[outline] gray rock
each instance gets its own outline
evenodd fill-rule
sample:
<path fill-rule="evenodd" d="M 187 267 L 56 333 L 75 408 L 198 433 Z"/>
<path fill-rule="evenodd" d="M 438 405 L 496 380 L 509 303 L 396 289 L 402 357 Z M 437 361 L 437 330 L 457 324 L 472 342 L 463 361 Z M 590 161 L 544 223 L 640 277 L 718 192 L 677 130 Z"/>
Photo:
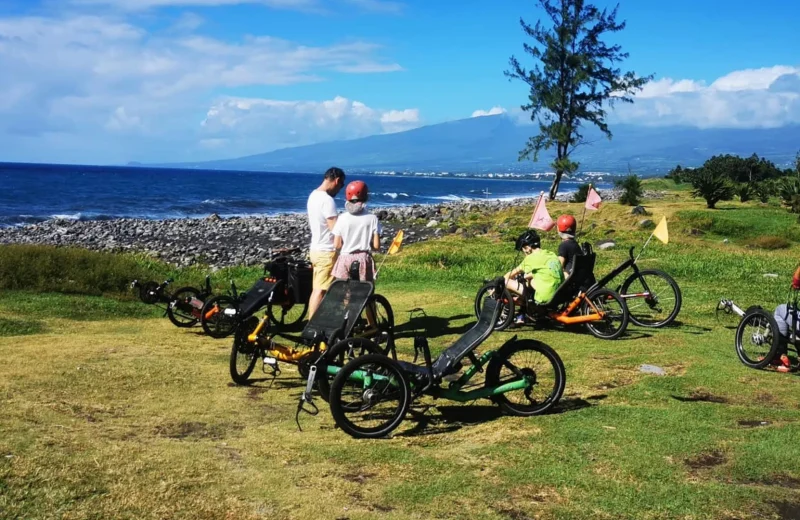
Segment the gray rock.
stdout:
<path fill-rule="evenodd" d="M 431 219 L 426 225 L 427 228 L 435 227 L 435 226 L 439 225 L 439 222 L 436 220 L 435 219 Z"/>
<path fill-rule="evenodd" d="M 666 375 L 666 371 L 662 368 L 654 365 L 644 364 L 639 367 L 639 371 L 643 373 L 647 373 L 657 375 Z"/>
<path fill-rule="evenodd" d="M 614 240 L 607 239 L 609 240 L 602 240 L 597 242 L 594 247 L 595 249 L 604 250 L 612 248 L 616 246 L 616 244 Z"/>
<path fill-rule="evenodd" d="M 649 214 L 643 206 L 639 205 L 632 209 L 631 214 L 636 215 L 649 215 Z"/>
<path fill-rule="evenodd" d="M 655 226 L 654 222 L 650 219 L 644 219 L 638 222 L 639 227 L 646 229 L 649 229 L 655 227 Z"/>
<path fill-rule="evenodd" d="M 770 273 L 767 273 L 763 274 L 763 277 L 768 278 L 778 278 L 779 276 L 778 274 Z"/>

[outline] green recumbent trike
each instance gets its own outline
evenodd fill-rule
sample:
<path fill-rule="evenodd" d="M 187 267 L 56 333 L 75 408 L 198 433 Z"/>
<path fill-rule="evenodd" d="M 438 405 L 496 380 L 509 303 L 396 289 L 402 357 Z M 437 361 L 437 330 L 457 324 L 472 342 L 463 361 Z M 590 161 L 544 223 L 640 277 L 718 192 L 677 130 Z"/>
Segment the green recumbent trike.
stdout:
<path fill-rule="evenodd" d="M 510 338 L 498 349 L 477 355 L 475 349 L 492 334 L 501 306 L 495 296 L 487 296 L 477 323 L 432 361 L 427 338 L 415 337 L 415 348 L 422 351 L 426 364 L 420 365 L 392 359 L 380 353 L 370 340 L 360 338 L 343 340 L 354 350 L 370 353 L 356 357 L 342 366 L 326 365 L 323 359 L 311 368 L 306 389 L 300 400 L 309 401 L 317 371 L 324 378 L 333 376 L 329 397 L 330 409 L 337 425 L 353 437 L 374 438 L 386 436 L 402 422 L 412 401 L 423 394 L 463 402 L 489 397 L 511 415 L 530 416 L 544 413 L 558 403 L 564 391 L 566 376 L 564 366 L 558 354 L 544 343 L 531 339 Z M 453 379 L 463 367 L 462 361 L 465 357 L 473 364 L 445 388 L 443 378 Z M 484 371 L 485 365 L 485 383 L 466 385 L 476 373 Z M 502 295 L 504 279 L 497 278 L 497 290 L 491 294 Z"/>

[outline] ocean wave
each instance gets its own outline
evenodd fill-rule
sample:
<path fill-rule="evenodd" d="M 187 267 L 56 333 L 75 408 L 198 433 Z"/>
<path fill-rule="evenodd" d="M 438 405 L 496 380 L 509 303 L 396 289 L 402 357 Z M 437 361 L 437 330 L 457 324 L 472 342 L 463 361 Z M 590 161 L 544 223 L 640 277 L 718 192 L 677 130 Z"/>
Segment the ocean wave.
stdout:
<path fill-rule="evenodd" d="M 385 192 L 381 194 L 382 196 L 387 197 L 393 200 L 399 198 L 397 197 L 403 198 L 407 198 L 410 196 L 406 193 L 400 192 Z"/>

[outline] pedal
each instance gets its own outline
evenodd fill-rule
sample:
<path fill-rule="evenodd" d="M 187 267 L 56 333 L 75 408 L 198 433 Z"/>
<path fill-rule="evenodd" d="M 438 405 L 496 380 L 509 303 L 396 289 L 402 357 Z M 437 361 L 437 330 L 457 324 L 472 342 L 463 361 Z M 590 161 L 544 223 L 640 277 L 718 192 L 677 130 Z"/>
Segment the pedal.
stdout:
<path fill-rule="evenodd" d="M 277 359 L 266 355 L 263 359 L 262 371 L 267 374 L 267 367 L 269 367 L 273 376 L 279 376 L 281 372 Z"/>

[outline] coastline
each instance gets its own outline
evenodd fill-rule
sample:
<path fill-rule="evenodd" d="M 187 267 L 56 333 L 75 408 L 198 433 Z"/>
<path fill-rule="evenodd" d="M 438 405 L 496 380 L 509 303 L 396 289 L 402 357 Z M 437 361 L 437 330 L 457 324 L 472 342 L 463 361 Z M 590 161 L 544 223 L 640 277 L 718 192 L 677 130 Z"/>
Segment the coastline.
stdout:
<path fill-rule="evenodd" d="M 290 247 L 302 248 L 301 257 L 307 253 L 310 236 L 305 212 L 265 216 L 248 216 L 221 218 L 215 213 L 203 218 L 151 219 L 126 218 L 105 220 L 52 219 L 34 224 L 0 228 L 0 244 L 27 244 L 81 247 L 97 251 L 142 253 L 180 267 L 201 263 L 215 269 L 237 265 L 260 265 L 269 257 L 271 249 Z M 487 214 L 510 208 L 527 207 L 533 211 L 537 198 L 516 198 L 508 200 L 478 200 L 406 205 L 380 206 L 368 208 L 379 217 L 383 228 L 381 243 L 385 247 L 400 228 L 405 230 L 405 245 L 449 234 L 469 234 L 457 224 L 460 218 L 475 212 Z M 616 200 L 620 194 L 615 190 L 603 190 L 603 202 Z M 564 201 L 571 197 L 572 192 L 557 195 L 556 200 Z"/>

